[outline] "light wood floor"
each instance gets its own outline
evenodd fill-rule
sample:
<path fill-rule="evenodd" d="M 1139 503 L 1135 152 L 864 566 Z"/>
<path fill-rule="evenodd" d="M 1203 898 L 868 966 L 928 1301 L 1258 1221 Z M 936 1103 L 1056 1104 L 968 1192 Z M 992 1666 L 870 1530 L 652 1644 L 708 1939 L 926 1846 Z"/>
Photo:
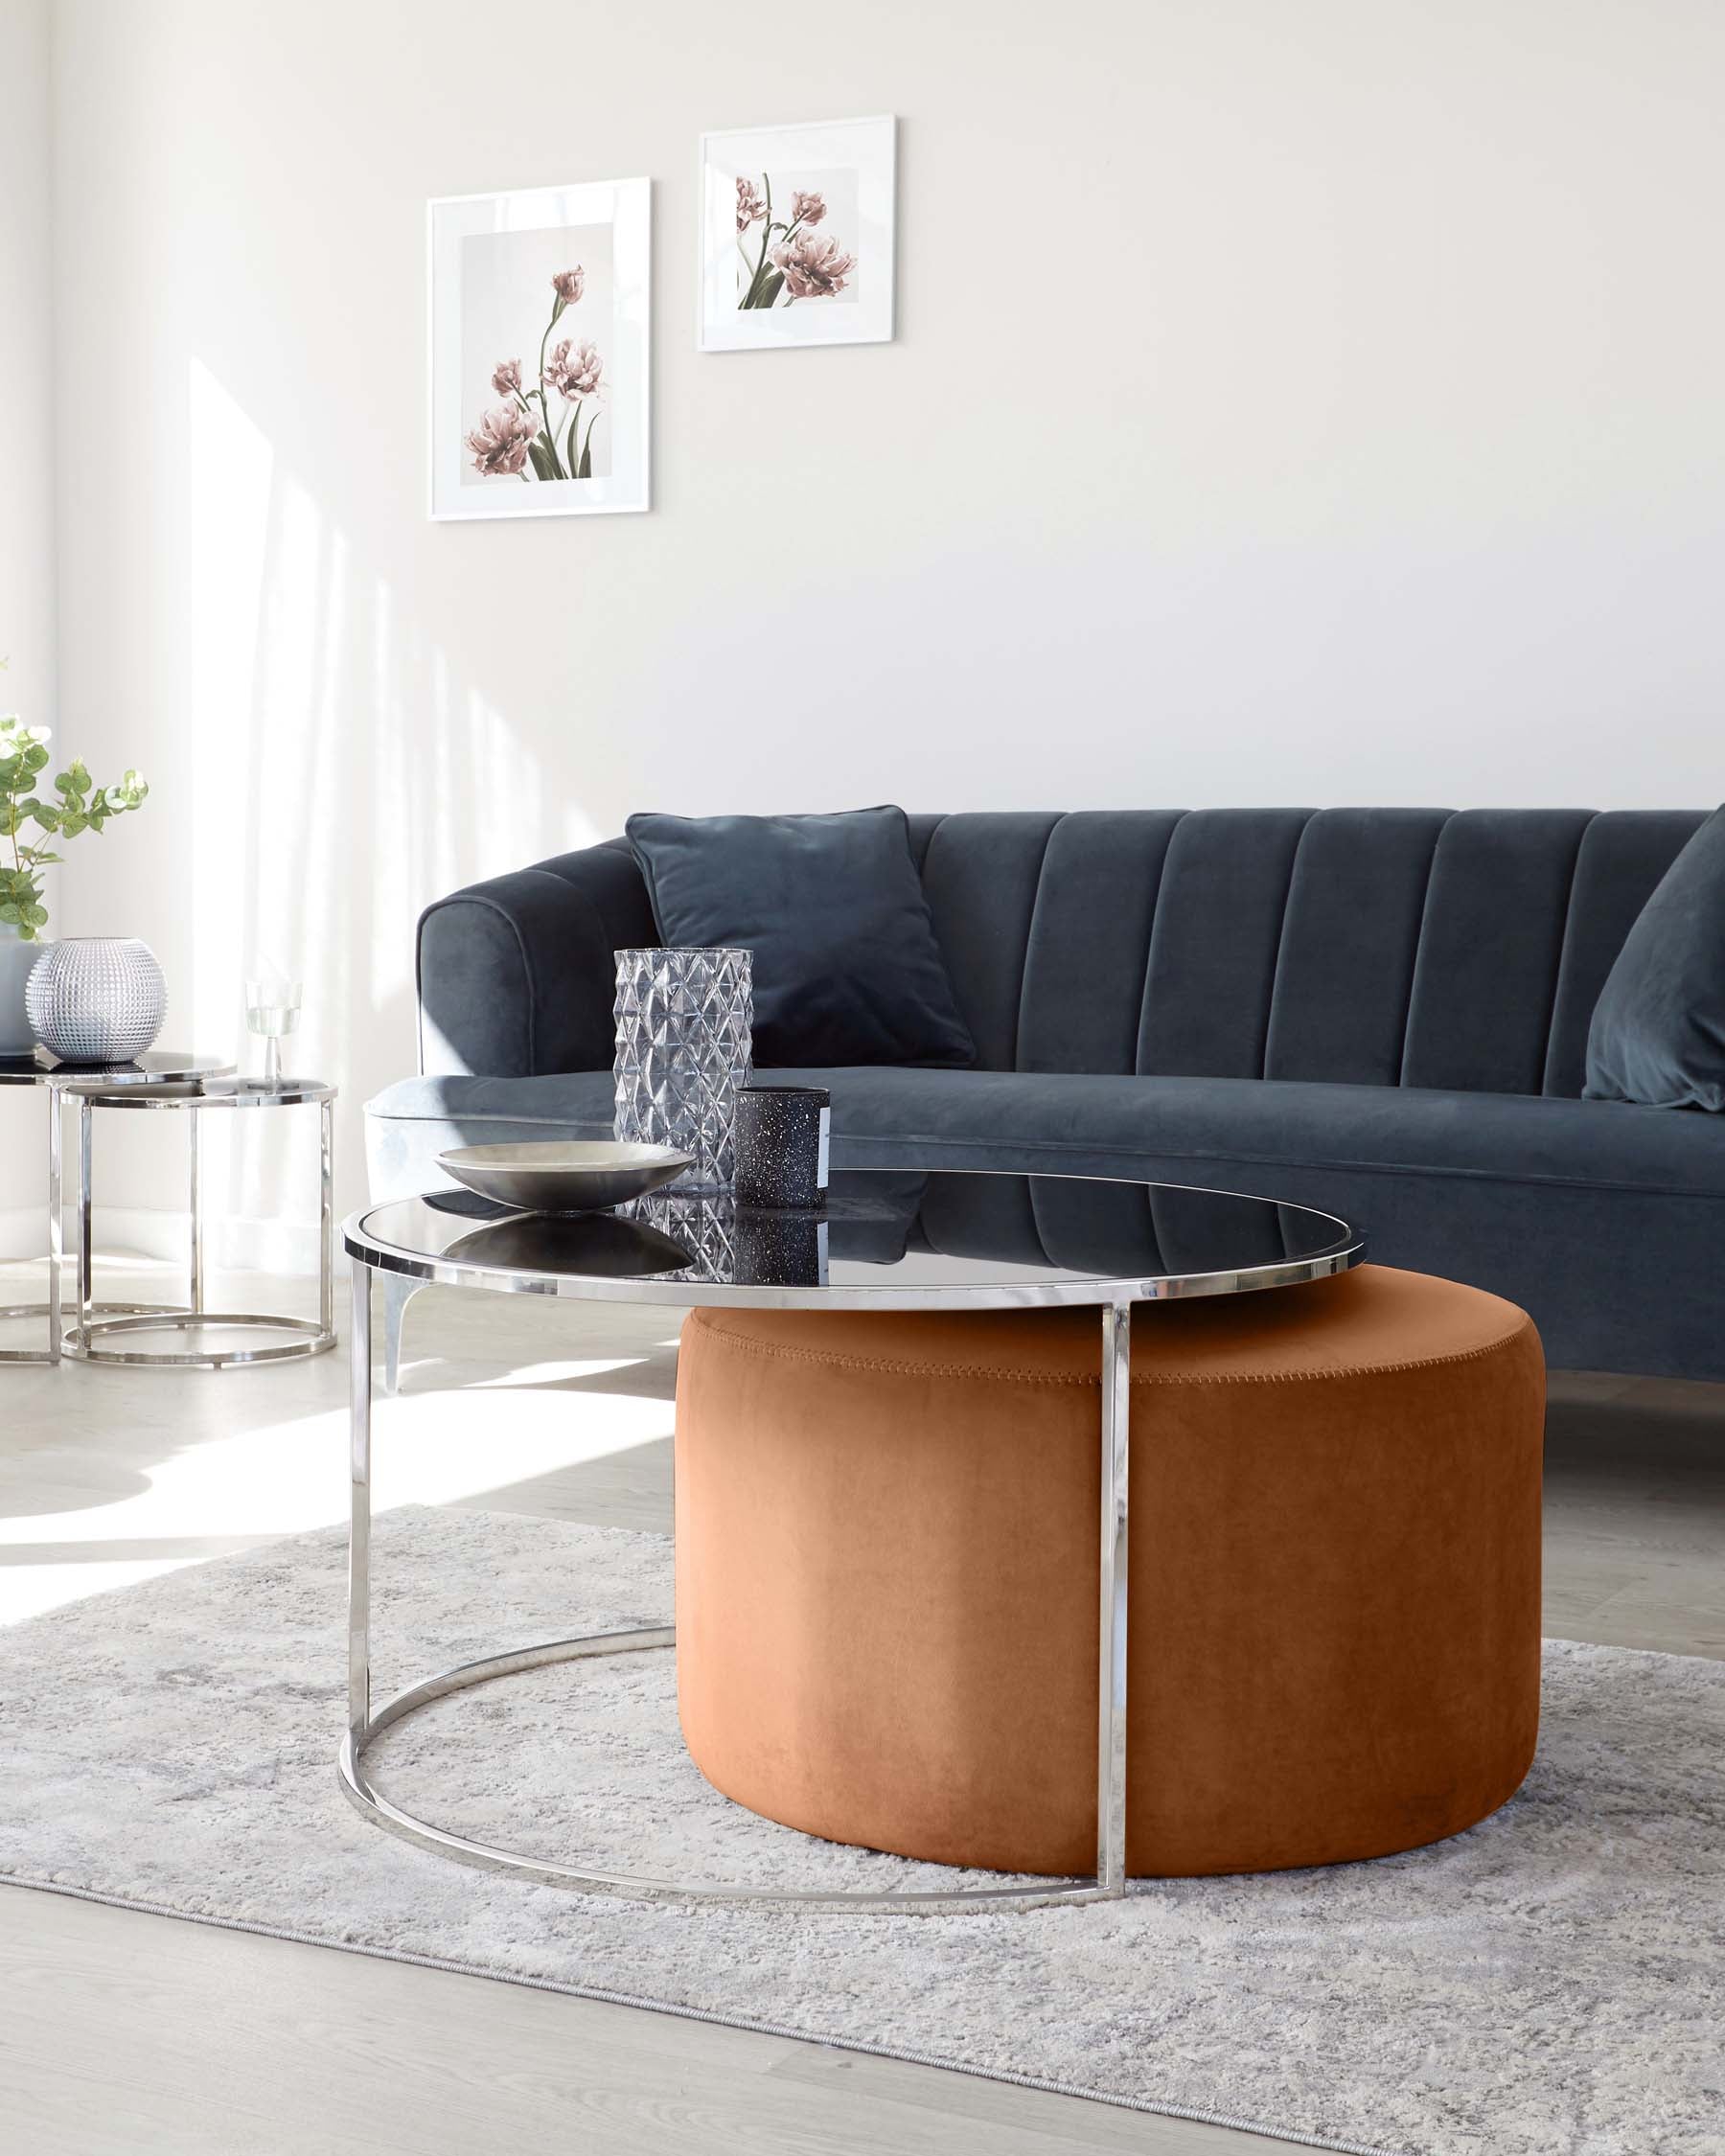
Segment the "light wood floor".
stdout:
<path fill-rule="evenodd" d="M 586 2156 L 874 2156 L 874 2152 L 1060 2156 L 1083 2150 L 1211 2156 L 1285 2145 L 919 2068 L 34 1893 L 0 1890 L 0 2146 L 25 2156 L 281 2156 L 287 2151 L 449 2156 L 565 2149 Z M 343 1515 L 343 1369 L 339 1354 L 301 1367 L 203 1374 L 0 1367 L 0 1621 Z M 588 1314 L 430 1291 L 411 1309 L 405 1394 L 378 1417 L 379 1501 L 466 1504 L 625 1525 L 669 1525 L 672 1358 L 665 1320 L 637 1313 Z M 1725 1657 L 1725 1388 L 1564 1374 L 1553 1378 L 1548 1457 L 1548 1631 L 1566 1637 Z M 481 1452 L 472 1446 L 476 1389 L 499 1393 Z M 269 1283 L 235 1282 L 233 1307 L 271 1307 Z M 28 1295 L 21 1271 L 0 1269 L 0 1303 Z M 138 1295 L 172 1293 L 140 1275 Z"/>

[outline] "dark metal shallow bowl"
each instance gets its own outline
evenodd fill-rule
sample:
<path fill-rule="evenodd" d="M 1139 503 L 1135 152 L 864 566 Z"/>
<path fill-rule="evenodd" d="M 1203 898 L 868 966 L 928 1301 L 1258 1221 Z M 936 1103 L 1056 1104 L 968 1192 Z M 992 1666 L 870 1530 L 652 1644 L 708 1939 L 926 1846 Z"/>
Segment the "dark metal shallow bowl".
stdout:
<path fill-rule="evenodd" d="M 437 1164 L 460 1183 L 483 1197 L 522 1211 L 553 1216 L 599 1211 L 623 1204 L 672 1182 L 694 1165 L 692 1157 L 663 1146 L 615 1141 L 545 1141 L 492 1144 L 452 1149 L 437 1156 Z"/>
<path fill-rule="evenodd" d="M 533 1272 L 550 1264 L 594 1277 L 634 1278 L 679 1271 L 694 1262 L 696 1253 L 648 1224 L 607 1214 L 542 1216 L 517 1212 L 455 1239 L 447 1251 L 453 1260 Z"/>

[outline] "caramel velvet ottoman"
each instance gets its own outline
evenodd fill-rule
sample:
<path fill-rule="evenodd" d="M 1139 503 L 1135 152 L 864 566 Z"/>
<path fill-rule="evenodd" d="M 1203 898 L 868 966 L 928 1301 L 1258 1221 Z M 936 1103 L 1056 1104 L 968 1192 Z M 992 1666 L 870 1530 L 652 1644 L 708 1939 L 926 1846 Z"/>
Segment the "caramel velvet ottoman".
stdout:
<path fill-rule="evenodd" d="M 1441 1279 L 1369 1266 L 1326 1281 L 1260 1294 L 1138 1305 L 1132 1339 L 1128 1690 L 1127 1869 L 1139 1877 L 1250 1871 L 1368 1858 L 1438 1840 L 1482 1820 L 1513 1794 L 1530 1763 L 1537 1731 L 1543 1356 L 1531 1320 L 1505 1300 Z M 1096 1831 L 1100 1323 L 1092 1309 L 948 1315 L 696 1310 L 682 1331 L 675 1439 L 678 1706 L 687 1749 L 711 1784 L 750 1810 L 820 1837 L 942 1863 L 1070 1876 L 1092 1869 Z"/>

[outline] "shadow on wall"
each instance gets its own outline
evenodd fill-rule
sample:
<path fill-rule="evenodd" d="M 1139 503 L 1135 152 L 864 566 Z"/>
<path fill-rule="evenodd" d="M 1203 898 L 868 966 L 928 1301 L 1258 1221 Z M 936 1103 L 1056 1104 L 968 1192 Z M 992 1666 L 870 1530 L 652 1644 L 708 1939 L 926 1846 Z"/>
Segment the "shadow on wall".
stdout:
<path fill-rule="evenodd" d="M 363 1197 L 360 1107 L 372 1091 L 415 1067 L 414 926 L 423 905 L 469 880 L 597 836 L 548 786 L 540 764 L 476 687 L 459 679 L 434 635 L 406 609 L 382 570 L 361 560 L 306 484 L 283 467 L 266 432 L 200 360 L 190 363 L 189 543 L 186 573 L 196 793 L 191 807 L 192 1027 L 199 1043 L 242 1039 L 244 974 L 259 953 L 306 981 L 304 1032 L 288 1044 L 284 1063 L 338 1081 L 337 1204 L 346 1209 Z M 255 1223 L 304 1214 L 304 1184 L 289 1165 L 293 1116 L 267 1117 L 232 1158 L 225 1201 L 232 1215 Z"/>

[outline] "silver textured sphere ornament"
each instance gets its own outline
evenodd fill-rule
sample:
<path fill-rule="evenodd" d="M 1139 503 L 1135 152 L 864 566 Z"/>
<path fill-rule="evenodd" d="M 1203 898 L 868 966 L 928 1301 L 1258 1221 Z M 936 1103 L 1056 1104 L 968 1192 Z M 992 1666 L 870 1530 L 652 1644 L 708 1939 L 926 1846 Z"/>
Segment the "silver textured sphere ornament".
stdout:
<path fill-rule="evenodd" d="M 168 1005 L 164 972 L 150 948 L 137 938 L 66 938 L 48 946 L 30 973 L 25 991 L 26 1015 L 35 1039 L 65 1064 L 101 1065 L 128 1062 L 147 1051 L 159 1035 Z"/>

